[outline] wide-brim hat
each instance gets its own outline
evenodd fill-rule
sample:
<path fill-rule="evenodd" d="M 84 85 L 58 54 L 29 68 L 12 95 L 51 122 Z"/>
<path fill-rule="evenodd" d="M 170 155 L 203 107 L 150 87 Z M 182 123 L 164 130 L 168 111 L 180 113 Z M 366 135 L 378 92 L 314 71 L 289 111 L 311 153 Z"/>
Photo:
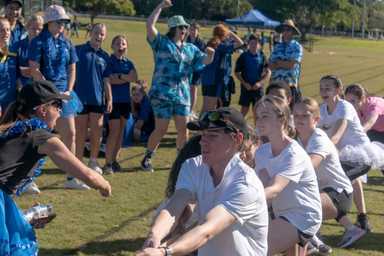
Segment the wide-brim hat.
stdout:
<path fill-rule="evenodd" d="M 171 28 L 177 27 L 180 26 L 184 26 L 188 27 L 190 26 L 185 20 L 183 16 L 179 15 L 175 15 L 168 19 L 168 27 Z"/>
<path fill-rule="evenodd" d="M 8 4 L 16 3 L 17 4 L 21 7 L 23 7 L 23 2 L 18 0 L 6 0 L 5 2 L 5 6 L 10 5 Z"/>
<path fill-rule="evenodd" d="M 19 93 L 17 97 L 17 103 L 23 106 L 28 109 L 32 109 L 43 104 L 48 103 L 55 100 L 69 100 L 70 96 L 59 92 L 57 88 L 51 82 L 44 80 L 46 81 L 33 81 L 32 84 L 24 86 Z"/>
<path fill-rule="evenodd" d="M 243 134 L 245 138 L 249 138 L 248 125 L 243 116 L 239 111 L 231 107 L 223 107 L 215 110 L 206 112 L 202 114 L 198 121 L 192 121 L 187 123 L 187 128 L 194 131 L 209 130 L 224 129 L 228 129 L 232 131 L 239 131 Z"/>
<path fill-rule="evenodd" d="M 276 32 L 281 33 L 283 32 L 283 28 L 288 27 L 292 29 L 292 31 L 294 31 L 297 35 L 301 35 L 301 34 L 300 30 L 296 27 L 292 19 L 288 19 L 286 20 L 278 26 L 275 28 Z"/>
<path fill-rule="evenodd" d="M 51 5 L 45 9 L 44 16 L 44 22 L 46 23 L 54 21 L 63 20 L 69 22 L 70 22 L 70 18 L 63 7 L 59 5 Z"/>

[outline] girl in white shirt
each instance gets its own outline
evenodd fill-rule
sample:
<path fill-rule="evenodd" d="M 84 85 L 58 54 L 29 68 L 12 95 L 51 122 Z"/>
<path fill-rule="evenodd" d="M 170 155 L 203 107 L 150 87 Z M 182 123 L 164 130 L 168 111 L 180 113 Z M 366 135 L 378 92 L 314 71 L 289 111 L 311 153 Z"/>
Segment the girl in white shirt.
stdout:
<path fill-rule="evenodd" d="M 364 131 L 354 107 L 348 102 L 340 98 L 343 88 L 340 79 L 332 75 L 328 75 L 321 78 L 320 83 L 320 94 L 324 102 L 320 107 L 320 120 L 317 126 L 324 130 L 336 146 L 339 151 L 339 156 L 344 170 L 353 182 L 354 194 L 354 200 L 359 213 L 358 221 L 363 229 L 369 230 L 368 221 L 366 215 L 366 210 L 361 179 L 355 179 L 366 173 L 372 168 L 377 168 L 384 165 L 384 151 L 376 144 L 371 143 L 368 137 Z"/>
<path fill-rule="evenodd" d="M 345 227 L 345 233 L 339 245 L 342 248 L 350 246 L 364 235 L 366 231 L 352 224 L 346 214 L 350 209 L 352 202 L 352 195 L 353 189 L 350 181 L 343 170 L 339 159 L 337 150 L 334 145 L 330 140 L 325 132 L 318 128 L 316 126 L 320 118 L 320 112 L 318 103 L 313 98 L 303 98 L 301 101 L 295 104 L 293 112 L 295 125 L 297 131 L 299 143 L 303 146 L 311 158 L 312 164 L 316 171 L 320 192 L 322 207 L 323 219 L 335 219 Z M 312 242 L 320 249 L 322 243 L 320 240 L 316 239 Z"/>
<path fill-rule="evenodd" d="M 256 172 L 262 181 L 265 187 L 265 194 L 268 202 L 272 207 L 275 218 L 270 221 L 268 236 L 268 240 L 269 254 L 271 255 L 282 252 L 292 247 L 297 243 L 303 245 L 316 234 L 320 227 L 322 218 L 321 205 L 319 191 L 315 173 L 309 157 L 301 146 L 287 135 L 287 131 L 290 112 L 288 105 L 280 98 L 272 96 L 264 96 L 256 106 L 256 126 L 261 136 L 266 136 L 270 142 L 260 146 L 255 155 Z"/>

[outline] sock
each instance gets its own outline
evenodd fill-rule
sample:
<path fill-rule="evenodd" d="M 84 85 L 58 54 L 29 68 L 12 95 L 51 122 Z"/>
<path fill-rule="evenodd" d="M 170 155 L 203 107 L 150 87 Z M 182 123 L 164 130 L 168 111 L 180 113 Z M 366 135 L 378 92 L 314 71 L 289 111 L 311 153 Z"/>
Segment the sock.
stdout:
<path fill-rule="evenodd" d="M 145 154 L 145 158 L 152 158 L 154 154 L 154 151 L 147 149 L 146 148 Z"/>
<path fill-rule="evenodd" d="M 98 160 L 95 158 L 89 158 L 89 161 L 92 162 L 96 162 Z"/>

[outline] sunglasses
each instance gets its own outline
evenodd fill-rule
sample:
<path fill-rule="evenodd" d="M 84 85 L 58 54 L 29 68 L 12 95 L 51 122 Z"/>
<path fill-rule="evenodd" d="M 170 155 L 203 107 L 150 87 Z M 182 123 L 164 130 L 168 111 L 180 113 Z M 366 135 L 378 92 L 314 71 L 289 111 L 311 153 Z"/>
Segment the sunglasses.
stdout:
<path fill-rule="evenodd" d="M 177 29 L 184 30 L 184 29 L 187 30 L 188 28 L 188 26 L 185 26 L 181 25 L 176 27 L 179 28 Z"/>
<path fill-rule="evenodd" d="M 205 129 L 209 128 L 209 124 L 211 123 L 215 125 L 219 129 L 224 129 L 228 132 L 232 133 L 237 133 L 238 131 L 234 126 L 229 120 L 226 120 L 226 115 L 228 115 L 231 113 L 225 111 L 221 112 L 215 111 L 210 111 L 203 113 L 200 118 L 200 121 Z"/>
<path fill-rule="evenodd" d="M 55 21 L 56 24 L 60 26 L 63 25 L 64 26 L 69 22 L 66 20 L 59 20 Z"/>

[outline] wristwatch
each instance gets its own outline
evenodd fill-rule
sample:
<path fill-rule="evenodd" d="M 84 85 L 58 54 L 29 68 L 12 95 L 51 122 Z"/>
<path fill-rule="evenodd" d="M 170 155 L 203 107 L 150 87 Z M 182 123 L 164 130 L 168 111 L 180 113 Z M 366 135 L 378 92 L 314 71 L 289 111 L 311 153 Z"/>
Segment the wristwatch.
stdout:
<path fill-rule="evenodd" d="M 166 247 L 160 247 L 163 248 L 165 252 L 165 256 L 172 256 L 173 254 L 173 252 L 171 248 L 164 246 Z"/>

